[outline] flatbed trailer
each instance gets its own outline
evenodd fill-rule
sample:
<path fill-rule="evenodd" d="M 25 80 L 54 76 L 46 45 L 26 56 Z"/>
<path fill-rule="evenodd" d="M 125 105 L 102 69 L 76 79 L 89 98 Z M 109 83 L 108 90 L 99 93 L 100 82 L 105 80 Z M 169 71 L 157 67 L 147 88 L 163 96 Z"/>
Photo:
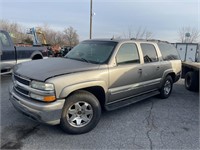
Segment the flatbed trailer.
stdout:
<path fill-rule="evenodd" d="M 185 87 L 187 90 L 194 91 L 199 91 L 199 78 L 200 60 L 200 54 L 199 43 L 176 43 L 174 44 L 178 51 L 181 59 L 182 61 L 182 78 L 186 79 L 185 80 Z"/>

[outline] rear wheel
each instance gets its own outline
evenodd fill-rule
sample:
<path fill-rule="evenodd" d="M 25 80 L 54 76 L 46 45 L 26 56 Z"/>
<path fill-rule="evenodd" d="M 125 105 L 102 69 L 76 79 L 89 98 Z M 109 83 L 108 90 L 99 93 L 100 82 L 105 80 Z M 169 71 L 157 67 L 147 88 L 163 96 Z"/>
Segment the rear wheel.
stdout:
<path fill-rule="evenodd" d="M 168 75 L 165 79 L 160 90 L 160 95 L 159 96 L 164 99 L 169 97 L 171 94 L 173 86 L 173 82 L 172 77 Z"/>
<path fill-rule="evenodd" d="M 44 58 L 40 55 L 39 54 L 35 55 L 32 59 L 33 60 L 43 59 Z"/>
<path fill-rule="evenodd" d="M 63 108 L 61 120 L 61 125 L 62 129 L 68 133 L 75 134 L 79 134 L 88 132 L 94 128 L 97 124 L 99 121 L 101 114 L 101 107 L 99 102 L 97 98 L 92 94 L 86 91 L 80 91 L 76 92 L 67 98 Z"/>

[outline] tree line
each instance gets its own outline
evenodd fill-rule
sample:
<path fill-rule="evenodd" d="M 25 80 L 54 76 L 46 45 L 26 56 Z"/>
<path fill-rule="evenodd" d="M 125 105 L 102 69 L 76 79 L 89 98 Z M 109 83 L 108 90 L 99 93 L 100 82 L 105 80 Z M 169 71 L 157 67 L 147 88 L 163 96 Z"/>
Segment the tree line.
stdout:
<path fill-rule="evenodd" d="M 177 41 L 174 42 L 187 43 L 200 43 L 200 32 L 197 28 L 188 26 L 184 27 L 182 27 L 178 29 L 177 34 Z M 145 28 L 140 27 L 134 30 L 132 30 L 129 26 L 128 31 L 129 32 L 124 32 L 124 37 L 127 38 L 141 39 L 150 40 L 148 39 L 153 39 L 154 33 L 150 31 Z"/>
<path fill-rule="evenodd" d="M 55 30 L 51 28 L 47 24 L 42 26 L 37 26 L 36 30 L 37 29 L 40 30 L 44 34 L 46 38 L 47 44 L 53 45 L 68 46 L 72 47 L 78 44 L 79 42 L 79 36 L 74 28 L 70 26 L 71 27 L 66 28 L 62 31 L 55 31 Z M 0 20 L 0 29 L 2 29 L 8 31 L 11 35 L 13 39 L 14 43 L 24 43 L 33 44 L 32 35 L 28 34 L 26 34 L 27 30 L 28 29 L 19 24 L 5 20 Z M 195 42 L 200 43 L 200 31 L 196 28 L 192 27 L 194 28 L 187 26 L 189 27 L 184 27 L 180 28 L 177 32 L 177 41 L 180 42 L 184 43 L 185 42 L 190 43 L 194 43 Z M 145 28 L 140 27 L 133 31 L 129 26 L 128 31 L 123 33 L 123 37 L 127 38 L 144 39 L 152 39 L 154 34 L 150 31 Z M 42 36 L 40 35 L 41 36 L 38 35 L 40 41 L 42 41 Z M 121 38 L 121 35 L 120 37 L 117 38 Z"/>
<path fill-rule="evenodd" d="M 56 31 L 53 29 L 49 27 L 49 25 L 45 24 L 47 25 L 39 26 L 35 27 L 36 29 L 43 33 L 46 39 L 47 43 L 47 44 L 52 45 L 68 46 L 72 47 L 78 44 L 79 42 L 79 36 L 74 28 L 70 26 L 71 27 L 66 28 L 62 31 Z M 29 44 L 33 44 L 33 39 L 32 41 L 33 35 L 27 34 L 27 31 L 28 29 L 18 23 L 12 22 L 5 20 L 0 20 L 0 29 L 7 30 L 5 31 L 9 32 L 15 44 L 22 43 Z M 42 36 L 38 34 L 38 37 L 42 44 Z M 31 26 L 30 28 L 32 28 Z"/>

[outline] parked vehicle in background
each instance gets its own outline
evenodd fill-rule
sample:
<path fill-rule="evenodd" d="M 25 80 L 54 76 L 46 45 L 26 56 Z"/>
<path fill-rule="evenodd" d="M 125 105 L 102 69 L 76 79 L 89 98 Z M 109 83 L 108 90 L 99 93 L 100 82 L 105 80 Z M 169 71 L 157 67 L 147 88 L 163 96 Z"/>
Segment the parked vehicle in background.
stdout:
<path fill-rule="evenodd" d="M 176 43 L 176 47 L 180 55 L 182 62 L 182 78 L 186 79 L 185 80 L 185 85 L 186 89 L 190 90 L 191 91 L 199 91 L 199 75 L 200 63 L 199 46 L 197 43 Z"/>
<path fill-rule="evenodd" d="M 64 131 L 74 134 L 79 134 L 87 132 L 93 129 L 97 124 L 100 118 L 102 109 L 111 110 L 126 106 L 155 95 L 158 95 L 162 98 L 168 98 L 172 91 L 173 84 L 180 78 L 181 72 L 181 61 L 175 47 L 168 43 L 159 41 L 127 40 L 118 40 L 112 39 L 110 40 L 87 40 L 74 47 L 64 58 L 51 58 L 42 60 L 23 63 L 16 65 L 13 70 L 13 85 L 10 91 L 10 100 L 17 109 L 28 117 L 38 121 L 50 124 L 60 124 Z"/>
<path fill-rule="evenodd" d="M 24 47 L 20 46 L 22 47 L 15 46 L 8 32 L 4 30 L 0 30 L 0 47 L 1 63 L 1 75 L 4 74 L 11 73 L 12 69 L 15 64 L 20 63 L 26 61 L 33 60 L 42 59 L 45 57 L 47 57 L 48 53 L 47 48 L 42 46 L 31 46 L 27 47 L 27 46 Z"/>
<path fill-rule="evenodd" d="M 68 52 L 72 50 L 73 47 L 69 46 L 63 46 L 61 50 L 62 56 L 65 56 Z"/>

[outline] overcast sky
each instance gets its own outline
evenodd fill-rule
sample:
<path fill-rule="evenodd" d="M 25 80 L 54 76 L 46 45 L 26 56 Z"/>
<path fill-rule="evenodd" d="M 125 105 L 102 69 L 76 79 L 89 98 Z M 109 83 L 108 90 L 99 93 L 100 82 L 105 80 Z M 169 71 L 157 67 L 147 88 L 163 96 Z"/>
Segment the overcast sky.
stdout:
<path fill-rule="evenodd" d="M 153 33 L 153 38 L 170 41 L 171 42 L 176 42 L 178 38 L 178 30 L 182 27 L 191 26 L 200 29 L 200 0 L 93 0 L 93 11 L 95 14 L 93 17 L 93 38 L 110 38 L 113 36 L 120 36 L 124 39 L 124 35 L 128 35 L 129 29 L 133 32 L 139 29 L 140 27 Z M 56 30 L 63 31 L 66 27 L 72 26 L 78 32 L 81 41 L 89 38 L 89 30 L 90 0 L 0 0 L 0 19 L 5 19 L 9 21 L 18 23 L 28 28 L 34 27 L 41 25 L 48 24 L 52 28 Z"/>

